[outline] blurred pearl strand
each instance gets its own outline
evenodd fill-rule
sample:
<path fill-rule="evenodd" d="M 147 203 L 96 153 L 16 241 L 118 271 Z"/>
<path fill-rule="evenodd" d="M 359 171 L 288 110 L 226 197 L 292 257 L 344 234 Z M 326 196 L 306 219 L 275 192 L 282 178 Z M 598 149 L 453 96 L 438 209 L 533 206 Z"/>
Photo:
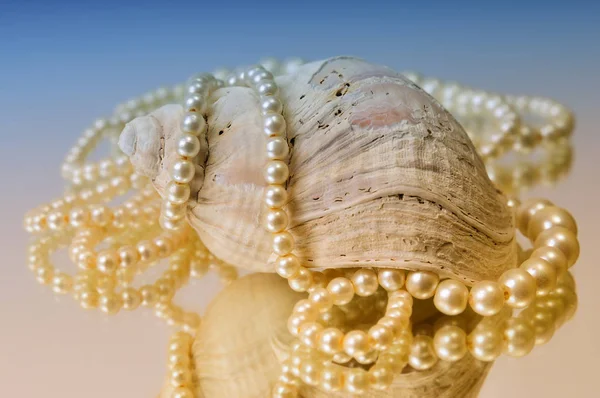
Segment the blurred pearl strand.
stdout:
<path fill-rule="evenodd" d="M 25 229 L 42 237 L 30 247 L 29 264 L 41 284 L 51 284 L 54 291 L 61 294 L 72 293 L 84 308 L 99 308 L 109 314 L 142 306 L 154 307 L 157 315 L 192 332 L 199 326 L 199 317 L 194 313 L 187 313 L 171 302 L 173 296 L 191 275 L 200 277 L 210 268 L 221 273 L 225 281 L 235 278 L 235 270 L 212 256 L 183 221 L 190 183 L 194 175 L 193 159 L 200 149 L 199 139 L 206 127 L 204 116 L 210 91 L 225 85 L 252 86 L 261 97 L 265 133 L 268 137 L 265 203 L 270 209 L 265 227 L 274 234 L 274 252 L 278 254 L 277 273 L 288 279 L 292 290 L 309 292 L 309 299 L 299 302 L 290 318 L 289 329 L 301 339 L 294 349 L 296 367 L 290 368 L 295 378 L 283 376 L 274 389 L 274 396 L 293 396 L 298 380 L 333 391 L 361 392 L 369 388 L 384 388 L 392 382 L 392 372 L 399 372 L 407 363 L 416 369 L 429 369 L 439 359 L 452 361 L 463 357 L 468 345 L 471 353 L 480 360 L 493 360 L 501 350 L 486 354 L 478 345 L 489 347 L 485 336 L 497 336 L 488 330 L 468 340 L 455 324 L 439 328 L 433 337 L 418 332 L 414 339 L 408 330 L 413 296 L 420 299 L 432 297 L 438 310 L 449 315 L 459 315 L 469 305 L 477 314 L 494 317 L 505 304 L 513 308 L 530 310 L 534 325 L 545 325 L 543 309 L 551 308 L 557 327 L 572 315 L 577 301 L 568 269 L 578 257 L 577 228 L 571 215 L 544 200 L 530 201 L 519 207 L 513 199 L 518 228 L 531 239 L 536 249 L 520 267 L 507 271 L 498 282 L 480 281 L 469 290 L 459 281 L 449 279 L 442 281 L 434 273 L 362 269 L 353 274 L 328 278 L 321 272 L 308 272 L 291 253 L 295 244 L 286 229 L 289 219 L 283 208 L 287 200 L 285 186 L 289 173 L 285 161 L 289 152 L 285 134 L 285 124 L 274 75 L 294 72 L 303 62 L 293 59 L 281 67 L 274 59 L 232 75 L 223 70 L 192 78 L 187 85 L 166 89 L 162 88 L 119 106 L 113 118 L 96 120 L 69 152 L 62 167 L 62 175 L 71 185 L 65 196 L 26 215 Z M 512 150 L 526 152 L 542 144 L 564 140 L 573 130 L 572 114 L 556 102 L 542 98 L 502 96 L 407 73 L 408 77 L 437 99 L 467 126 L 472 119 L 483 119 L 495 132 L 486 136 L 476 135 L 471 128 L 467 130 L 486 163 Z M 171 172 L 173 193 L 159 206 L 160 200 L 146 179 L 134 173 L 127 157 L 121 154 L 95 163 L 84 162 L 102 137 L 114 141 L 126 122 L 182 97 L 187 114 L 182 121 L 183 135 L 178 144 L 179 161 Z M 332 305 L 347 305 L 355 295 L 369 298 L 380 287 L 389 292 L 387 312 L 368 332 L 357 330 L 344 333 L 334 327 L 324 328 L 315 318 L 332 310 Z M 171 266 L 155 283 L 136 289 L 130 286 L 133 276 L 162 258 L 170 258 Z M 75 277 L 54 270 L 49 260 L 49 254 L 70 241 L 69 255 L 82 271 Z M 192 396 L 186 371 L 178 370 L 171 374 L 177 398 Z M 140 193 L 113 209 L 104 205 L 132 188 Z M 503 331 L 510 347 L 510 338 L 528 329 L 516 320 Z M 352 358 L 359 363 L 372 364 L 371 370 L 339 368 Z M 526 339 L 525 348 L 513 344 L 506 352 L 517 357 L 528 351 L 530 341 Z M 386 350 L 402 346 L 402 360 L 386 360 Z M 524 123 L 524 116 L 533 116 L 545 122 L 539 127 Z M 314 374 L 315 364 L 310 362 L 316 355 L 324 365 L 322 373 Z M 165 228 L 165 232 L 147 230 L 159 223 Z M 94 248 L 104 242 L 112 247 L 97 252 Z M 177 342 L 189 340 L 178 333 Z M 546 342 L 545 338 L 536 336 L 535 341 Z M 124 288 L 118 293 L 114 292 L 117 285 Z"/>

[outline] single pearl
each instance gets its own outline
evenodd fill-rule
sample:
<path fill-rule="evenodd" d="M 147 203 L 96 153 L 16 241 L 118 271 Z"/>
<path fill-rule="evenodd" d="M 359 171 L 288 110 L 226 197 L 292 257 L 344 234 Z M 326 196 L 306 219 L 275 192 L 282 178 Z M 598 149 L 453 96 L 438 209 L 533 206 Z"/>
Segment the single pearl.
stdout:
<path fill-rule="evenodd" d="M 171 374 L 170 376 L 171 380 L 171 384 L 175 387 L 183 386 L 191 384 L 192 378 L 191 372 L 189 368 L 185 367 L 176 366 L 171 369 Z"/>
<path fill-rule="evenodd" d="M 151 262 L 157 259 L 157 251 L 150 241 L 141 241 L 137 243 L 136 248 L 140 257 L 140 260 L 144 262 Z"/>
<path fill-rule="evenodd" d="M 300 368 L 300 378 L 302 381 L 304 383 L 311 386 L 315 386 L 318 385 L 322 369 L 322 365 L 317 361 L 305 360 L 302 364 Z"/>
<path fill-rule="evenodd" d="M 521 309 L 530 305 L 536 297 L 536 281 L 526 270 L 519 268 L 506 270 L 500 277 L 498 282 L 502 287 L 506 294 L 506 304 L 513 308 Z"/>
<path fill-rule="evenodd" d="M 548 206 L 536 212 L 531 218 L 528 227 L 528 232 L 527 236 L 534 242 L 541 232 L 556 226 L 566 228 L 576 235 L 578 231 L 576 222 L 572 215 L 567 210 L 552 206 Z"/>
<path fill-rule="evenodd" d="M 415 272 L 410 272 L 407 277 L 406 282 L 406 290 L 415 298 L 424 300 L 433 296 L 438 285 L 439 281 L 439 276 L 433 272 L 425 271 L 417 271 Z"/>
<path fill-rule="evenodd" d="M 182 204 L 186 203 L 190 196 L 190 186 L 187 184 L 179 184 L 171 180 L 167 185 L 165 189 L 165 195 L 167 200 L 175 204 Z"/>
<path fill-rule="evenodd" d="M 268 184 L 284 184 L 287 180 L 289 176 L 289 170 L 287 164 L 279 160 L 272 160 L 267 163 L 264 174 L 265 179 Z"/>
<path fill-rule="evenodd" d="M 158 258 L 165 258 L 171 255 L 174 249 L 173 242 L 166 236 L 158 236 L 151 241 L 156 250 Z"/>
<path fill-rule="evenodd" d="M 197 136 L 203 133 L 206 127 L 206 122 L 203 116 L 197 113 L 193 112 L 189 112 L 184 115 L 180 128 L 182 132 Z"/>
<path fill-rule="evenodd" d="M 122 301 L 121 297 L 114 293 L 105 293 L 100 296 L 100 309 L 105 313 L 111 315 L 116 314 L 121 309 L 122 305 Z"/>
<path fill-rule="evenodd" d="M 457 315 L 461 313 L 466 309 L 468 302 L 469 292 L 466 286 L 462 282 L 452 279 L 448 279 L 439 283 L 434 298 L 434 304 L 439 311 L 447 315 Z"/>
<path fill-rule="evenodd" d="M 299 328 L 299 339 L 308 347 L 312 348 L 316 348 L 318 344 L 320 339 L 320 335 L 323 330 L 323 326 L 316 322 L 309 322 L 302 324 Z"/>
<path fill-rule="evenodd" d="M 331 355 L 335 355 L 343 350 L 343 345 L 344 333 L 340 330 L 336 328 L 330 327 L 332 328 L 327 328 L 322 331 L 319 337 L 319 348 L 323 353 Z"/>
<path fill-rule="evenodd" d="M 343 384 L 344 380 L 343 373 L 340 367 L 332 364 L 327 364 L 322 370 L 320 379 L 321 383 L 321 387 L 328 392 L 334 392 L 339 391 L 343 388 Z"/>
<path fill-rule="evenodd" d="M 172 391 L 170 398 L 193 398 L 194 394 L 192 390 L 186 387 L 180 386 L 179 386 Z"/>
<path fill-rule="evenodd" d="M 277 98 L 271 96 L 267 96 L 262 99 L 261 105 L 261 109 L 264 115 L 265 114 L 270 113 L 274 113 L 281 114 L 283 110 L 283 106 L 281 101 Z"/>
<path fill-rule="evenodd" d="M 310 292 L 309 296 L 309 300 L 314 303 L 317 308 L 319 308 L 320 312 L 324 312 L 330 309 L 333 305 L 333 301 L 327 289 L 322 287 L 317 287 Z"/>
<path fill-rule="evenodd" d="M 392 383 L 394 378 L 394 374 L 389 367 L 381 365 L 375 365 L 370 368 L 368 372 L 370 380 L 370 384 L 371 388 L 382 391 L 386 391 Z"/>
<path fill-rule="evenodd" d="M 379 286 L 378 280 L 377 276 L 374 271 L 366 269 L 360 269 L 354 273 L 351 279 L 356 294 L 363 297 L 369 296 L 375 293 Z"/>
<path fill-rule="evenodd" d="M 266 213 L 266 227 L 268 231 L 275 233 L 283 231 L 288 225 L 288 217 L 286 212 L 280 209 L 269 209 Z"/>
<path fill-rule="evenodd" d="M 285 231 L 284 232 L 280 232 L 273 235 L 273 251 L 278 255 L 283 256 L 288 254 L 293 250 L 295 245 L 294 240 L 292 236 L 289 232 Z"/>
<path fill-rule="evenodd" d="M 535 198 L 524 201 L 517 211 L 516 218 L 516 222 L 519 229 L 523 234 L 527 236 L 529 223 L 531 219 L 537 211 L 549 206 L 553 206 L 552 202 L 544 199 L 538 199 Z"/>
<path fill-rule="evenodd" d="M 487 362 L 495 360 L 502 352 L 503 348 L 503 335 L 499 330 L 491 326 L 485 325 L 478 325 L 472 333 L 467 338 L 467 344 L 470 352 L 478 360 Z"/>
<path fill-rule="evenodd" d="M 554 247 L 563 252 L 567 259 L 567 263 L 570 268 L 573 265 L 579 257 L 580 249 L 579 243 L 575 234 L 567 228 L 561 227 L 553 227 L 542 232 L 535 241 L 534 247 L 537 249 L 544 246 Z"/>
<path fill-rule="evenodd" d="M 469 302 L 473 310 L 478 314 L 484 316 L 491 316 L 496 314 L 503 308 L 505 299 L 503 290 L 497 282 L 489 281 L 481 281 L 475 283 L 472 287 L 469 296 Z"/>
<path fill-rule="evenodd" d="M 264 132 L 268 137 L 277 136 L 283 136 L 286 131 L 286 122 L 283 116 L 279 113 L 272 113 L 268 112 L 264 117 Z"/>
<path fill-rule="evenodd" d="M 188 134 L 183 134 L 179 139 L 177 143 L 177 153 L 183 157 L 192 158 L 198 155 L 201 146 L 198 137 Z"/>
<path fill-rule="evenodd" d="M 288 279 L 288 283 L 292 290 L 299 292 L 303 292 L 308 290 L 312 283 L 312 276 L 310 272 L 306 268 L 302 267 L 298 271 L 298 273 L 292 277 Z"/>
<path fill-rule="evenodd" d="M 384 325 L 380 324 L 376 324 L 369 329 L 368 334 L 370 341 L 371 345 L 377 350 L 381 351 L 386 349 L 393 343 L 394 339 L 394 333 L 392 329 Z"/>
<path fill-rule="evenodd" d="M 342 277 L 338 277 L 331 280 L 328 285 L 327 288 L 335 305 L 344 305 L 349 303 L 352 299 L 354 295 L 354 286 L 351 281 L 346 278 Z"/>
<path fill-rule="evenodd" d="M 298 389 L 295 385 L 282 383 L 283 382 L 277 382 L 274 387 L 272 393 L 272 398 L 294 398 L 298 397 Z"/>
<path fill-rule="evenodd" d="M 462 359 L 467 352 L 466 332 L 460 327 L 451 325 L 447 325 L 440 328 L 434 335 L 433 343 L 436 354 L 441 360 L 452 362 Z"/>
<path fill-rule="evenodd" d="M 102 272 L 106 274 L 112 274 L 116 271 L 119 264 L 119 259 L 118 254 L 113 250 L 109 249 L 98 253 L 97 260 L 97 268 Z"/>
<path fill-rule="evenodd" d="M 360 368 L 349 368 L 346 375 L 345 382 L 345 391 L 355 394 L 362 394 L 366 392 L 369 387 L 369 377 L 368 373 L 364 370 Z"/>
<path fill-rule="evenodd" d="M 368 335 L 364 332 L 360 330 L 353 330 L 345 334 L 343 341 L 343 345 L 345 353 L 356 358 L 356 357 L 364 355 L 369 351 L 370 347 Z"/>
<path fill-rule="evenodd" d="M 300 269 L 301 265 L 297 257 L 292 254 L 287 254 L 289 255 L 282 256 L 277 259 L 276 266 L 276 272 L 285 279 L 290 278 L 296 275 Z"/>
<path fill-rule="evenodd" d="M 277 208 L 282 207 L 286 204 L 287 200 L 287 192 L 283 186 L 279 185 L 269 185 L 265 191 L 264 198 L 266 205 L 272 208 Z"/>
<path fill-rule="evenodd" d="M 266 147 L 267 151 L 267 156 L 269 159 L 278 160 L 284 159 L 288 156 L 289 152 L 289 147 L 287 142 L 284 138 L 280 137 L 272 137 L 268 139 Z"/>
<path fill-rule="evenodd" d="M 158 302 L 159 298 L 159 294 L 158 290 L 155 286 L 151 285 L 145 285 L 139 288 L 142 299 L 141 305 L 145 307 L 152 307 Z"/>
<path fill-rule="evenodd" d="M 53 277 L 52 282 L 52 288 L 55 293 L 60 294 L 64 294 L 68 293 L 72 290 L 73 286 L 73 279 L 70 275 L 60 272 L 56 272 Z"/>
<path fill-rule="evenodd" d="M 406 279 L 406 275 L 403 270 L 391 269 L 384 269 L 378 271 L 378 282 L 385 290 L 390 291 L 395 291 L 401 289 L 404 285 Z"/>
<path fill-rule="evenodd" d="M 530 274 L 535 279 L 537 292 L 538 295 L 545 295 L 551 292 L 555 288 L 557 281 L 557 276 L 556 271 L 552 264 L 545 260 L 537 257 L 532 257 L 521 264 L 520 269 L 524 270 Z"/>
<path fill-rule="evenodd" d="M 256 88 L 260 96 L 274 96 L 278 94 L 279 90 L 277 86 L 274 82 L 270 81 L 265 81 L 261 83 L 256 87 Z"/>
<path fill-rule="evenodd" d="M 184 101 L 184 107 L 186 111 L 190 112 L 194 112 L 200 114 L 204 114 L 207 109 L 207 103 L 205 98 L 202 94 L 198 93 L 194 93 L 187 96 Z"/>
<path fill-rule="evenodd" d="M 310 321 L 309 316 L 305 313 L 294 313 L 288 318 L 287 325 L 288 331 L 295 336 L 299 336 L 299 328 L 305 323 Z"/>
<path fill-rule="evenodd" d="M 408 362 L 410 366 L 417 370 L 426 370 L 432 368 L 438 361 L 433 344 L 433 340 L 430 336 L 422 335 L 418 335 L 414 337 L 410 350 Z"/>
<path fill-rule="evenodd" d="M 123 301 L 123 309 L 128 310 L 134 310 L 140 306 L 142 299 L 141 293 L 137 290 L 129 287 L 124 289 L 121 293 L 122 303 Z"/>
<path fill-rule="evenodd" d="M 530 322 L 522 318 L 510 318 L 506 320 L 504 327 L 504 339 L 506 343 L 505 345 L 504 352 L 508 355 L 514 357 L 521 357 L 528 354 L 533 348 L 535 344 L 535 331 Z"/>
<path fill-rule="evenodd" d="M 195 166 L 191 161 L 187 160 L 179 160 L 173 164 L 171 172 L 171 176 L 175 182 L 183 184 L 188 183 L 193 179 L 195 172 Z"/>
<path fill-rule="evenodd" d="M 562 251 L 554 247 L 548 246 L 543 246 L 536 249 L 532 252 L 531 257 L 536 257 L 541 258 L 545 260 L 554 266 L 557 276 L 560 276 L 567 272 L 568 268 L 568 264 L 566 256 L 562 252 Z"/>

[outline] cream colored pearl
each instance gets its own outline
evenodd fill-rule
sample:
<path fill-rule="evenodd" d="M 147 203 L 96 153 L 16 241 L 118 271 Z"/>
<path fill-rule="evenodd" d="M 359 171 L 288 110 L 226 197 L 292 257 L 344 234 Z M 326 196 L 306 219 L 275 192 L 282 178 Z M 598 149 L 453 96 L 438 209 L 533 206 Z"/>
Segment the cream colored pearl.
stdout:
<path fill-rule="evenodd" d="M 139 307 L 142 301 L 142 297 L 141 293 L 137 290 L 133 288 L 127 288 L 122 291 L 121 296 L 123 303 L 123 309 L 128 310 L 134 310 Z"/>
<path fill-rule="evenodd" d="M 431 368 L 438 362 L 438 357 L 436 356 L 432 338 L 430 336 L 422 335 L 416 335 L 410 349 L 409 359 L 408 362 L 410 366 L 417 370 L 426 370 Z"/>
<path fill-rule="evenodd" d="M 427 271 L 418 271 L 416 272 L 410 272 L 407 277 L 406 282 L 406 290 L 414 297 L 420 299 L 426 299 L 433 296 L 439 282 L 439 278 L 437 274 Z"/>
<path fill-rule="evenodd" d="M 282 210 L 278 209 L 269 209 L 266 214 L 266 226 L 268 231 L 275 233 L 283 231 L 288 225 L 288 216 L 286 212 Z"/>
<path fill-rule="evenodd" d="M 434 304 L 439 311 L 447 315 L 456 315 L 461 313 L 465 310 L 468 303 L 469 292 L 466 286 L 462 282 L 452 279 L 447 279 L 438 284 L 434 298 Z"/>
<path fill-rule="evenodd" d="M 319 347 L 320 351 L 330 355 L 335 355 L 343 350 L 343 345 L 344 333 L 340 330 L 336 328 L 325 328 L 321 333 L 319 337 Z"/>
<path fill-rule="evenodd" d="M 309 299 L 318 309 L 319 307 L 320 312 L 324 312 L 328 310 L 333 306 L 333 302 L 332 298 L 329 293 L 328 290 L 322 287 L 318 287 L 311 291 L 309 295 Z"/>
<path fill-rule="evenodd" d="M 562 252 L 562 251 L 557 248 L 549 246 L 543 246 L 536 249 L 532 252 L 531 257 L 536 257 L 541 258 L 553 265 L 557 274 L 557 277 L 567 272 L 568 268 L 567 258 Z"/>
<path fill-rule="evenodd" d="M 377 350 L 381 351 L 386 349 L 393 343 L 394 339 L 394 333 L 392 329 L 382 324 L 376 324 L 369 329 L 368 334 L 369 339 L 372 346 Z"/>
<path fill-rule="evenodd" d="M 360 269 L 354 273 L 351 279 L 356 294 L 363 297 L 369 296 L 375 293 L 379 285 L 377 275 L 372 270 L 366 269 Z"/>
<path fill-rule="evenodd" d="M 345 391 L 355 394 L 362 394 L 366 392 L 369 387 L 369 376 L 367 372 L 362 369 L 358 368 L 350 368 L 347 372 L 345 380 Z"/>
<path fill-rule="evenodd" d="M 517 225 L 519 229 L 523 234 L 527 236 L 529 223 L 531 219 L 535 214 L 535 213 L 544 208 L 549 206 L 553 206 L 552 202 L 544 199 L 529 199 L 522 203 L 517 212 L 516 217 Z"/>
<path fill-rule="evenodd" d="M 284 138 L 280 137 L 272 137 L 268 139 L 266 147 L 267 151 L 267 158 L 274 160 L 280 160 L 284 159 L 288 156 L 289 152 L 289 147 L 287 142 Z"/>
<path fill-rule="evenodd" d="M 171 394 L 170 398 L 194 398 L 194 394 L 192 390 L 186 387 L 184 387 L 180 386 L 173 390 Z"/>
<path fill-rule="evenodd" d="M 171 175 L 174 181 L 181 184 L 186 184 L 190 182 L 193 178 L 195 173 L 195 166 L 191 161 L 187 160 L 179 160 L 172 165 Z"/>
<path fill-rule="evenodd" d="M 157 259 L 157 251 L 150 241 L 141 241 L 137 243 L 136 248 L 140 257 L 140 260 L 144 262 L 151 262 Z"/>
<path fill-rule="evenodd" d="M 102 272 L 110 275 L 115 273 L 119 264 L 119 258 L 117 252 L 109 249 L 98 253 L 97 258 L 97 268 Z"/>
<path fill-rule="evenodd" d="M 386 391 L 390 386 L 393 382 L 394 376 L 392 372 L 388 367 L 380 365 L 375 365 L 370 368 L 368 372 L 370 380 L 370 384 L 371 388 L 382 391 Z"/>
<path fill-rule="evenodd" d="M 522 318 L 510 318 L 505 322 L 504 329 L 504 339 L 506 343 L 505 346 L 504 351 L 507 355 L 515 357 L 521 357 L 528 354 L 533 348 L 535 344 L 535 331 L 530 322 Z"/>
<path fill-rule="evenodd" d="M 440 328 L 434 335 L 433 343 L 436 354 L 441 360 L 452 362 L 462 359 L 467 352 L 467 336 L 463 329 L 457 326 L 448 325 Z"/>
<path fill-rule="evenodd" d="M 265 193 L 265 202 L 269 207 L 273 208 L 277 208 L 282 207 L 286 204 L 287 200 L 287 192 L 283 186 L 279 185 L 271 185 L 266 188 Z"/>
<path fill-rule="evenodd" d="M 100 307 L 103 312 L 110 315 L 116 314 L 121 309 L 122 305 L 122 301 L 121 297 L 113 293 L 105 293 L 100 296 Z"/>
<path fill-rule="evenodd" d="M 320 335 L 323 330 L 323 326 L 318 323 L 314 322 L 308 322 L 301 325 L 298 329 L 299 338 L 307 347 L 316 348 L 320 340 Z"/>
<path fill-rule="evenodd" d="M 190 196 L 190 189 L 189 185 L 185 184 L 179 184 L 171 180 L 167 185 L 165 189 L 165 195 L 167 200 L 176 204 L 182 204 L 186 203 Z"/>
<path fill-rule="evenodd" d="M 170 378 L 171 376 L 171 384 L 175 387 L 183 386 L 191 384 L 192 376 L 189 368 L 185 367 L 176 366 L 172 368 Z"/>
<path fill-rule="evenodd" d="M 392 332 L 395 338 L 405 329 L 408 328 L 409 323 L 408 318 L 401 318 L 395 317 L 385 316 L 379 319 L 378 324 L 388 327 Z"/>
<path fill-rule="evenodd" d="M 140 288 L 140 293 L 142 297 L 142 301 L 141 304 L 146 307 L 152 307 L 158 302 L 159 298 L 159 294 L 158 290 L 155 286 L 151 285 L 145 285 Z"/>
<path fill-rule="evenodd" d="M 534 242 L 540 233 L 553 227 L 563 227 L 571 231 L 576 236 L 578 231 L 576 221 L 568 211 L 554 206 L 548 206 L 536 212 L 531 218 L 528 225 L 528 231 L 527 236 Z"/>
<path fill-rule="evenodd" d="M 273 235 L 273 250 L 277 255 L 282 256 L 289 254 L 293 250 L 295 245 L 294 240 L 292 236 L 289 232 L 285 231 L 284 232 L 280 232 Z"/>
<path fill-rule="evenodd" d="M 354 286 L 351 281 L 346 278 L 342 277 L 338 277 L 331 280 L 328 285 L 327 288 L 333 301 L 334 305 L 344 305 L 350 303 L 354 295 Z"/>
<path fill-rule="evenodd" d="M 345 353 L 356 358 L 356 357 L 365 355 L 369 351 L 370 347 L 368 335 L 364 332 L 359 330 L 353 330 L 345 334 L 343 341 L 343 345 Z"/>
<path fill-rule="evenodd" d="M 73 284 L 73 280 L 71 276 L 64 273 L 58 272 L 54 274 L 52 281 L 52 288 L 55 293 L 60 294 L 64 294 L 68 293 L 72 290 Z"/>
<path fill-rule="evenodd" d="M 550 309 L 542 308 L 538 307 L 534 309 L 532 319 L 531 318 L 532 325 L 535 331 L 535 345 L 541 345 L 546 343 L 553 337 L 555 330 L 555 319 L 554 315 Z"/>
<path fill-rule="evenodd" d="M 303 292 L 308 290 L 312 283 L 312 276 L 310 272 L 305 268 L 301 267 L 298 271 L 298 273 L 292 277 L 288 279 L 289 286 L 295 291 L 299 292 Z"/>
<path fill-rule="evenodd" d="M 498 282 L 502 287 L 506 294 L 506 304 L 513 308 L 521 309 L 530 305 L 536 297 L 536 280 L 525 270 L 520 268 L 514 268 L 506 271 L 502 274 Z"/>
<path fill-rule="evenodd" d="M 560 250 L 566 257 L 568 266 L 571 267 L 578 259 L 580 251 L 579 243 L 575 234 L 571 231 L 563 227 L 553 227 L 542 232 L 535 241 L 534 247 L 537 249 L 544 246 L 554 247 Z"/>
<path fill-rule="evenodd" d="M 467 338 L 467 342 L 469 350 L 476 359 L 487 362 L 495 360 L 502 352 L 503 348 L 503 337 L 500 331 L 490 326 L 479 325 Z"/>
<path fill-rule="evenodd" d="M 279 257 L 276 262 L 276 272 L 285 279 L 290 278 L 296 275 L 299 271 L 301 267 L 300 263 L 297 257 L 293 254 L 289 254 L 284 256 Z"/>
<path fill-rule="evenodd" d="M 404 285 L 406 279 L 406 275 L 403 270 L 391 269 L 385 269 L 378 272 L 378 282 L 385 290 L 390 291 L 395 291 L 401 289 Z"/>
<path fill-rule="evenodd" d="M 473 310 L 478 314 L 484 316 L 491 316 L 496 314 L 504 307 L 504 292 L 500 285 L 496 282 L 490 281 L 481 281 L 475 283 L 472 287 L 469 296 L 469 302 Z"/>
<path fill-rule="evenodd" d="M 274 385 L 272 394 L 272 398 L 298 398 L 298 390 L 296 386 L 279 382 Z"/>
<path fill-rule="evenodd" d="M 286 130 L 286 122 L 284 118 L 280 113 L 275 113 L 269 112 L 264 115 L 264 132 L 268 137 L 285 135 Z"/>
<path fill-rule="evenodd" d="M 206 122 L 203 116 L 195 112 L 189 112 L 184 115 L 180 128 L 184 132 L 192 135 L 197 136 L 203 133 L 206 127 Z"/>
<path fill-rule="evenodd" d="M 179 139 L 177 143 L 177 151 L 178 155 L 188 158 L 194 158 L 199 153 L 201 145 L 199 140 L 196 136 L 189 134 L 183 134 Z"/>
<path fill-rule="evenodd" d="M 287 164 L 282 161 L 278 160 L 272 160 L 267 163 L 264 174 L 265 179 L 268 184 L 284 184 L 287 180 L 289 176 L 289 170 Z"/>
<path fill-rule="evenodd" d="M 521 264 L 520 268 L 527 272 L 535 279 L 537 292 L 538 295 L 545 295 L 551 292 L 555 288 L 557 281 L 557 275 L 554 266 L 545 260 L 537 257 L 532 257 Z"/>
<path fill-rule="evenodd" d="M 343 387 L 344 380 L 343 373 L 339 366 L 334 365 L 330 364 L 325 366 L 322 371 L 320 379 L 321 383 L 321 387 L 328 392 L 333 392 L 340 391 Z"/>
<path fill-rule="evenodd" d="M 300 379 L 306 384 L 313 386 L 319 385 L 319 379 L 321 374 L 322 368 L 321 364 L 316 361 L 304 361 L 300 368 Z"/>

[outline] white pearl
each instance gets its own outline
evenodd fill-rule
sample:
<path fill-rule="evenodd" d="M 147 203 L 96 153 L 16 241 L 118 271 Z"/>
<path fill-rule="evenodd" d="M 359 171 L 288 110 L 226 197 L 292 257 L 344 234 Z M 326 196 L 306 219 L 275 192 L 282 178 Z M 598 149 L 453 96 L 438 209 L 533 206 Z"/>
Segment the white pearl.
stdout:
<path fill-rule="evenodd" d="M 264 131 L 267 136 L 281 136 L 285 134 L 286 130 L 286 123 L 284 118 L 281 114 L 277 113 L 267 113 L 264 118 Z"/>
<path fill-rule="evenodd" d="M 287 164 L 279 160 L 269 161 L 265 169 L 265 173 L 264 174 L 266 182 L 270 184 L 282 184 L 286 182 L 289 176 L 289 170 Z"/>
<path fill-rule="evenodd" d="M 278 94 L 279 90 L 277 86 L 274 82 L 270 81 L 265 81 L 258 85 L 257 88 L 259 95 L 264 96 L 274 96 Z"/>
<path fill-rule="evenodd" d="M 271 185 L 266 188 L 264 196 L 265 204 L 272 208 L 277 208 L 282 207 L 286 204 L 287 200 L 287 192 L 283 186 L 279 185 Z"/>
<path fill-rule="evenodd" d="M 181 204 L 186 203 L 189 198 L 190 194 L 190 189 L 189 185 L 185 184 L 178 184 L 172 180 L 168 184 L 165 190 L 167 200 L 176 204 Z"/>
<path fill-rule="evenodd" d="M 184 102 L 184 106 L 186 111 L 195 112 L 202 114 L 206 112 L 207 104 L 205 98 L 200 94 L 191 94 L 186 98 Z"/>
<path fill-rule="evenodd" d="M 200 143 L 199 139 L 195 136 L 190 134 L 185 134 L 179 138 L 177 145 L 177 152 L 180 156 L 184 157 L 193 158 L 199 153 L 200 149 Z"/>
<path fill-rule="evenodd" d="M 266 218 L 266 226 L 268 231 L 273 232 L 280 232 L 286 228 L 288 224 L 288 217 L 286 212 L 282 210 L 278 209 L 271 209 L 267 211 Z"/>
<path fill-rule="evenodd" d="M 202 134 L 206 126 L 206 122 L 203 116 L 199 114 L 194 112 L 190 112 L 185 115 L 182 121 L 181 125 L 181 129 L 184 133 L 188 133 L 196 136 Z"/>
<path fill-rule="evenodd" d="M 289 147 L 287 142 L 284 138 L 280 137 L 271 137 L 267 142 L 267 156 L 269 159 L 278 160 L 284 159 L 288 156 L 289 152 Z"/>
<path fill-rule="evenodd" d="M 271 112 L 279 114 L 281 114 L 283 110 L 283 106 L 281 101 L 278 98 L 270 96 L 265 97 L 261 98 L 261 109 L 264 115 L 265 114 Z"/>
<path fill-rule="evenodd" d="M 176 162 L 173 166 L 171 174 L 174 181 L 180 183 L 189 183 L 193 179 L 195 172 L 195 168 L 194 164 L 190 161 L 186 160 L 181 160 Z"/>
<path fill-rule="evenodd" d="M 447 315 L 457 315 L 461 313 L 466 309 L 468 302 L 469 292 L 466 286 L 462 282 L 452 279 L 443 280 L 438 286 L 434 298 L 434 304 L 439 311 Z"/>

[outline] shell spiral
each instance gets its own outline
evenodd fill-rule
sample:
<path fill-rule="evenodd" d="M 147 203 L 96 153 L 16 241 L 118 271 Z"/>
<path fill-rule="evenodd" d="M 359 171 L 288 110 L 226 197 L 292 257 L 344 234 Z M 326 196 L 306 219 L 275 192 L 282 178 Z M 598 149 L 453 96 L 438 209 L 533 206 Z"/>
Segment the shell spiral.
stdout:
<path fill-rule="evenodd" d="M 506 200 L 489 179 L 483 163 L 461 125 L 434 99 L 399 73 L 355 58 L 339 57 L 304 65 L 294 74 L 278 77 L 288 130 L 290 177 L 288 183 L 289 201 L 286 208 L 291 217 L 290 230 L 297 242 L 296 253 L 309 268 L 390 267 L 436 271 L 442 276 L 458 278 L 469 284 L 482 279 L 496 280 L 502 272 L 516 263 L 517 251 L 512 215 L 506 205 Z M 263 202 L 266 135 L 262 132 L 259 98 L 247 87 L 225 87 L 214 92 L 208 115 L 207 143 L 197 161 L 201 170 L 192 185 L 193 197 L 189 204 L 188 219 L 210 251 L 229 263 L 254 271 L 272 271 L 271 236 L 263 227 Z M 130 156 L 136 169 L 151 178 L 160 193 L 166 183 L 170 158 L 163 158 L 179 133 L 178 121 L 183 108 L 172 105 L 131 122 L 122 133 L 120 146 Z"/>

